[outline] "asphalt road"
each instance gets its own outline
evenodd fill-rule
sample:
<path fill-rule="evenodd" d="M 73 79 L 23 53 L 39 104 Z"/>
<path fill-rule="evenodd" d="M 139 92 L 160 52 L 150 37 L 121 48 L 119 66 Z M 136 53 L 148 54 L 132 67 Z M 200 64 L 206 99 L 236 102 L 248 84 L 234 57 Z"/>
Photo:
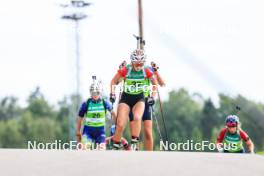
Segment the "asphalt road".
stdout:
<path fill-rule="evenodd" d="M 115 151 L 69 151 L 63 150 L 57 151 L 53 150 L 51 151 L 11 149 L 0 149 L 0 175 L 3 176 L 96 176 L 149 176 L 167 176 L 171 175 L 176 176 L 222 176 L 224 175 L 233 176 L 237 175 L 242 176 L 264 176 L 264 157 L 259 155 L 241 154 L 198 153 L 191 152 L 137 152 Z"/>

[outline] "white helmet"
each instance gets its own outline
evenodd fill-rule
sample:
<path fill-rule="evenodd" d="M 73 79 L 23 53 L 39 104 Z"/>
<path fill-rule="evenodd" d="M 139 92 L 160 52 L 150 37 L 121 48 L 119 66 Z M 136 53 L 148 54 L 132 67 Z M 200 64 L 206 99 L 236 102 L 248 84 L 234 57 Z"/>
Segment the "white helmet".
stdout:
<path fill-rule="evenodd" d="M 145 62 L 146 56 L 144 50 L 139 49 L 137 49 L 135 50 L 131 53 L 130 60 L 131 58 L 131 62 Z"/>
<path fill-rule="evenodd" d="M 103 90 L 102 87 L 101 82 L 95 81 L 91 84 L 90 88 L 90 92 L 91 96 L 95 96 L 98 95 L 96 96 L 102 95 Z"/>

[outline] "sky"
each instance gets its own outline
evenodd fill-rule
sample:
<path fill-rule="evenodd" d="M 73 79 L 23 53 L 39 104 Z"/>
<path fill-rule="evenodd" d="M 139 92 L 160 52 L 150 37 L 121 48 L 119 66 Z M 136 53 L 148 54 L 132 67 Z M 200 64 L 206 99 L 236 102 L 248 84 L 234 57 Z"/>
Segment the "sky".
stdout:
<path fill-rule="evenodd" d="M 184 87 L 192 93 L 198 92 L 206 98 L 212 98 L 214 102 L 218 101 L 218 93 L 224 93 L 233 96 L 240 94 L 252 100 L 259 102 L 264 102 L 263 90 L 264 86 L 263 52 L 264 40 L 263 1 L 259 0 L 173 0 L 143 0 L 144 22 L 144 34 L 146 41 L 145 50 L 147 54 L 147 62 L 154 61 L 159 65 L 160 71 L 166 82 L 166 87 L 160 89 L 162 97 L 166 99 L 168 91 Z M 24 104 L 29 94 L 38 85 L 47 99 L 54 104 L 65 96 L 74 92 L 76 85 L 74 23 L 60 18 L 64 14 L 71 13 L 72 9 L 61 8 L 60 4 L 70 2 L 65 0 L 15 0 L 1 2 L 0 13 L 0 98 L 13 95 L 20 99 L 19 103 Z M 137 13 L 137 0 L 110 0 L 92 0 L 93 5 L 83 10 L 89 17 L 80 22 L 80 43 L 81 65 L 80 69 L 81 93 L 83 97 L 89 96 L 89 85 L 92 81 L 91 76 L 95 75 L 103 81 L 105 87 L 108 88 L 111 79 L 116 72 L 119 64 L 124 60 L 129 61 L 130 54 L 136 47 L 136 41 L 132 34 L 138 34 Z"/>

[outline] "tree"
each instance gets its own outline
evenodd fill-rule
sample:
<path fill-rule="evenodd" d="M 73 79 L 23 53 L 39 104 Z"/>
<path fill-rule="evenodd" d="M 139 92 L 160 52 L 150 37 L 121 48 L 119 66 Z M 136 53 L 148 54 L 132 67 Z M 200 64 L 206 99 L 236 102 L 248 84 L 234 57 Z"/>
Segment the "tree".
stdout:
<path fill-rule="evenodd" d="M 53 109 L 53 107 L 51 107 L 45 99 L 41 92 L 40 93 L 40 89 L 37 87 L 35 91 L 34 91 L 29 95 L 28 102 L 28 107 L 25 109 L 31 112 L 34 118 L 41 118 L 46 117 L 51 118 L 55 118 L 56 114 Z"/>
<path fill-rule="evenodd" d="M 185 89 L 181 89 L 178 91 L 173 91 L 169 92 L 169 98 L 168 100 L 163 102 L 164 116 L 164 117 L 166 121 L 167 130 L 169 134 L 170 141 L 175 141 L 176 140 L 179 142 L 184 142 L 189 139 L 193 138 L 193 130 L 195 127 L 199 127 L 199 123 L 201 116 L 201 105 L 193 99 Z M 160 112 L 158 116 L 159 118 L 159 123 L 162 124 L 162 122 L 160 119 L 161 116 Z M 164 132 L 164 129 L 161 130 Z M 165 136 L 164 133 L 163 136 Z M 156 109 L 158 108 L 157 106 Z"/>
<path fill-rule="evenodd" d="M 61 129 L 61 134 L 59 136 L 60 139 L 65 142 L 70 140 L 69 125 L 69 118 L 71 113 L 70 110 L 71 108 L 66 97 L 64 97 L 64 99 L 58 103 L 59 107 L 59 108 L 56 119 L 57 121 L 58 124 L 59 122 Z"/>
<path fill-rule="evenodd" d="M 18 106 L 17 104 L 17 100 L 19 100 L 15 97 L 9 96 L 11 97 L 6 97 L 1 100 L 0 103 L 0 120 L 8 120 L 14 118 L 18 118 L 20 116 L 21 110 Z"/>
<path fill-rule="evenodd" d="M 16 119 L 10 119 L 12 120 L 4 121 L 0 122 L 0 147 L 7 148 L 18 148 L 23 147 L 23 145 L 24 137 L 22 133 L 20 133 L 20 128 L 19 124 Z"/>
<path fill-rule="evenodd" d="M 211 139 L 212 131 L 213 128 L 219 125 L 220 119 L 218 116 L 218 114 L 217 110 L 214 106 L 214 105 L 211 100 L 212 99 L 209 99 L 205 101 L 204 106 L 202 112 L 201 125 L 201 129 L 204 139 L 209 140 Z"/>

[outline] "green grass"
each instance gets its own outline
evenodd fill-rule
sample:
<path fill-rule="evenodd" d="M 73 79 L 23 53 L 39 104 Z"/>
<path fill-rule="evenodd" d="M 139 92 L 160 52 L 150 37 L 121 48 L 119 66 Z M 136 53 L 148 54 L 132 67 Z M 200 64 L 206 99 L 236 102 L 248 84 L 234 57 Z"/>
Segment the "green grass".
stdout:
<path fill-rule="evenodd" d="M 264 151 L 260 152 L 257 152 L 257 154 L 259 154 L 264 155 Z"/>

